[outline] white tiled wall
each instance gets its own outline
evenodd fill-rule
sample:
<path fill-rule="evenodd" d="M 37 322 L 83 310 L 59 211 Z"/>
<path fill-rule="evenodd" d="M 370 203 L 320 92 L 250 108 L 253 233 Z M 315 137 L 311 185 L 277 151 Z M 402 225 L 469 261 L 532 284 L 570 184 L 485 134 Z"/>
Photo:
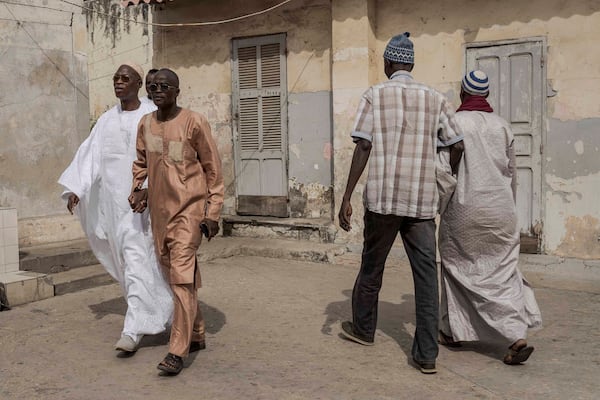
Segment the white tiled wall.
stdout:
<path fill-rule="evenodd" d="M 18 240 L 17 217 L 17 210 L 14 208 L 0 208 L 0 273 L 14 272 L 19 270 L 19 255 Z"/>

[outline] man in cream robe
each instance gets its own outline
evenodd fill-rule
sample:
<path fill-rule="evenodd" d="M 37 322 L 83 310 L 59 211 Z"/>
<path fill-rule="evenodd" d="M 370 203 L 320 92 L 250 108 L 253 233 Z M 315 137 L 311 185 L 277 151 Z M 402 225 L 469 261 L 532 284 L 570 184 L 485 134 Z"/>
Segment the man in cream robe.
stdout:
<path fill-rule="evenodd" d="M 130 191 L 132 163 L 136 156 L 136 136 L 138 123 L 144 115 L 156 109 L 154 104 L 140 103 L 137 95 L 142 83 L 143 71 L 135 63 L 128 63 L 120 66 L 112 79 L 119 103 L 100 116 L 91 133 L 79 148 L 72 162 L 60 177 L 59 182 L 64 188 L 63 198 L 68 201 L 68 209 L 78 215 L 94 254 L 110 275 L 121 285 L 128 306 L 121 337 L 115 346 L 117 350 L 132 352 L 136 350 L 143 335 L 160 333 L 165 330 L 172 316 L 172 294 L 162 274 L 154 248 L 148 213 L 138 214 L 132 212 L 127 199 Z"/>
<path fill-rule="evenodd" d="M 472 71 L 462 80 L 461 105 L 456 114 L 456 120 L 464 139 L 464 154 L 458 171 L 457 184 L 454 194 L 441 217 L 439 236 L 439 247 L 442 264 L 442 297 L 440 331 L 440 343 L 457 346 L 461 341 L 501 341 L 509 347 L 504 359 L 504 363 L 513 365 L 526 361 L 534 348 L 527 344 L 527 329 L 541 326 L 541 315 L 532 290 L 518 268 L 520 241 L 515 201 L 516 197 L 516 171 L 513 134 L 508 123 L 496 114 L 486 100 L 489 90 L 488 77 L 481 71 Z"/>

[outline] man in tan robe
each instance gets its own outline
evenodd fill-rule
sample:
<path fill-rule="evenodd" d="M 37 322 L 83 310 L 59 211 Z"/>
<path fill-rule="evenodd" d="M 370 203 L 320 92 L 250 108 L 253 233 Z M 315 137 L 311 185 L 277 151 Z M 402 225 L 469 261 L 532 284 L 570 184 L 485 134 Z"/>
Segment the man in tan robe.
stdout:
<path fill-rule="evenodd" d="M 129 201 L 135 212 L 143 212 L 147 203 L 149 207 L 156 249 L 174 294 L 174 315 L 169 346 L 169 353 L 159 365 L 159 369 L 169 374 L 178 374 L 183 366 L 183 359 L 188 353 L 205 348 L 204 335 L 204 321 L 198 305 L 197 290 L 200 286 L 200 273 L 197 265 L 196 254 L 202 238 L 202 229 L 209 240 L 218 233 L 218 223 L 223 202 L 224 187 L 219 154 L 206 118 L 202 115 L 177 105 L 177 97 L 180 93 L 178 76 L 170 69 L 161 69 L 156 74 L 150 88 L 157 111 L 144 117 L 138 126 L 137 147 L 137 159 L 133 164 L 133 190 Z M 143 183 L 148 178 L 148 188 L 143 190 Z"/>

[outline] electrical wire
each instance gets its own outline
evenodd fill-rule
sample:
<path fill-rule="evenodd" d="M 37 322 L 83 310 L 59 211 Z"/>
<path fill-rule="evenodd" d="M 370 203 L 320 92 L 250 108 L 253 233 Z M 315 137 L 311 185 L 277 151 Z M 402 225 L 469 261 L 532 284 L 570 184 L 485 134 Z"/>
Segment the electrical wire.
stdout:
<path fill-rule="evenodd" d="M 273 6 L 259 11 L 244 15 L 222 20 L 201 22 L 185 23 L 159 23 L 141 22 L 134 19 L 122 17 L 112 14 L 96 10 L 92 7 L 87 7 L 65 0 L 60 0 L 61 2 L 98 14 L 121 20 L 143 25 L 161 27 L 183 27 L 206 26 L 223 24 L 237 21 L 259 15 L 269 12 L 286 4 L 294 0 L 285 0 Z"/>
<path fill-rule="evenodd" d="M 10 1 L 4 0 L 0 0 L 0 3 L 29 7 L 34 8 L 38 8 L 51 10 L 61 12 L 72 14 L 72 11 L 64 10 L 56 8 L 46 6 L 29 4 Z"/>
<path fill-rule="evenodd" d="M 25 33 L 47 59 L 74 89 L 78 92 L 86 99 L 88 99 L 88 95 L 81 90 L 67 75 L 52 59 L 46 52 L 42 46 L 37 42 L 31 33 L 27 30 L 23 24 L 18 27 L 23 30 Z M 2 2 L 4 6 L 8 12 L 16 22 L 24 22 L 17 19 L 13 12 L 11 11 L 6 2 Z"/>

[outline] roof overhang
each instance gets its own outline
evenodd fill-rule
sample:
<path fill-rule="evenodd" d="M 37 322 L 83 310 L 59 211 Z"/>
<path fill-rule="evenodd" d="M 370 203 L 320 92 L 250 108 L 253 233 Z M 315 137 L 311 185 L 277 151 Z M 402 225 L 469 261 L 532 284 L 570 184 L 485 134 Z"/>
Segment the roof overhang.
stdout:
<path fill-rule="evenodd" d="M 124 7 L 127 7 L 131 5 L 137 5 L 145 3 L 148 4 L 152 4 L 165 3 L 168 1 L 166 0 L 122 0 L 120 4 Z M 174 1 L 172 0 L 167 0 L 170 1 Z"/>

